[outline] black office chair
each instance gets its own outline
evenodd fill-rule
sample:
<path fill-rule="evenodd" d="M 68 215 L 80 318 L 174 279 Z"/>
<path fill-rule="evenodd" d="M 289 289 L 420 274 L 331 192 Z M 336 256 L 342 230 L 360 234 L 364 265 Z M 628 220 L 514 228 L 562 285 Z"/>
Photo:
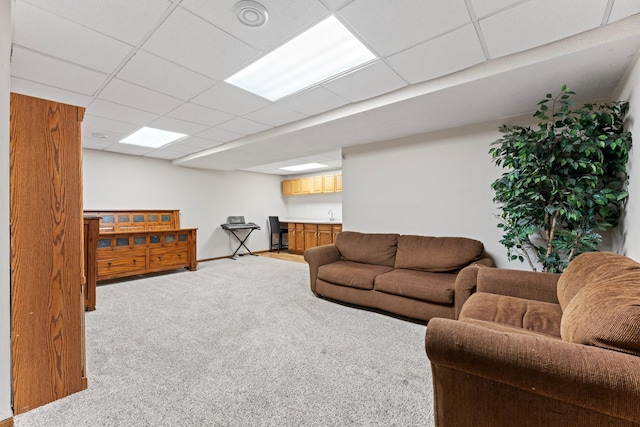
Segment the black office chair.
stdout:
<path fill-rule="evenodd" d="M 270 233 L 271 244 L 270 248 L 270 252 L 273 251 L 274 247 L 277 247 L 279 253 L 283 248 L 288 250 L 288 245 L 283 245 L 283 236 L 285 233 L 288 237 L 288 228 L 281 228 L 279 218 L 278 216 L 269 216 Z M 273 243 L 273 235 L 278 234 L 278 239 L 276 243 Z"/>

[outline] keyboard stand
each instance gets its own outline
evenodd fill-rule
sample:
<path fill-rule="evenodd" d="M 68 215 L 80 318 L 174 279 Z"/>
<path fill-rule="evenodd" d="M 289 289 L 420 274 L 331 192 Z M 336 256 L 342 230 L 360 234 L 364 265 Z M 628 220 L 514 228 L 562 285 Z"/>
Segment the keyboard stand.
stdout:
<path fill-rule="evenodd" d="M 226 230 L 232 233 L 237 240 L 238 240 L 239 244 L 233 255 L 230 256 L 231 259 L 236 260 L 238 255 L 237 254 L 239 250 L 243 247 L 247 250 L 249 255 L 256 256 L 245 244 L 245 242 L 251 234 L 256 228 L 242 228 L 234 229 L 230 228 Z M 249 232 L 242 238 L 236 234 L 236 230 L 249 230 Z M 240 254 L 241 256 L 245 254 Z"/>

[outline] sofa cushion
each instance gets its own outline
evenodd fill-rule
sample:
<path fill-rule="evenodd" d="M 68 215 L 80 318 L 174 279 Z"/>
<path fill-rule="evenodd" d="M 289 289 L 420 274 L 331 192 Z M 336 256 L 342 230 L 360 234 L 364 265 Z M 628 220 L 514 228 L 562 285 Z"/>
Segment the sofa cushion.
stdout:
<path fill-rule="evenodd" d="M 460 311 L 459 320 L 475 320 L 496 323 L 541 334 L 560 338 L 560 330 L 562 315 L 561 307 L 557 304 L 488 293 L 479 292 L 471 296 L 465 303 Z"/>
<path fill-rule="evenodd" d="M 375 277 L 393 269 L 391 267 L 359 263 L 350 261 L 338 261 L 326 265 L 320 266 L 318 270 L 318 279 L 335 284 L 350 287 L 369 290 L 373 289 Z"/>
<path fill-rule="evenodd" d="M 396 269 L 380 275 L 375 278 L 374 289 L 381 292 L 405 297 L 428 302 L 432 302 L 442 304 L 453 304 L 454 300 L 454 291 L 456 278 L 455 274 L 432 273 L 405 269 Z"/>
<path fill-rule="evenodd" d="M 413 269 L 434 272 L 450 272 L 459 270 L 482 257 L 484 249 L 482 242 L 473 239 L 458 237 L 441 237 L 402 235 L 398 239 L 395 268 Z"/>
<path fill-rule="evenodd" d="M 397 246 L 398 234 L 365 233 L 345 231 L 338 234 L 336 237 L 335 245 L 339 251 L 343 260 L 393 267 L 395 262 Z"/>
<path fill-rule="evenodd" d="M 576 343 L 600 347 L 632 354 L 640 356 L 640 265 L 627 258 L 624 260 L 608 264 L 609 269 L 617 271 L 617 277 L 609 277 L 597 282 L 588 284 L 577 293 L 564 310 L 561 327 L 561 333 L 563 340 Z"/>
<path fill-rule="evenodd" d="M 563 310 L 565 310 L 572 299 L 582 288 L 589 284 L 617 276 L 618 272 L 618 268 L 612 268 L 613 265 L 625 264 L 629 262 L 635 263 L 628 258 L 618 254 L 609 252 L 588 252 L 579 255 L 571 261 L 558 280 L 557 291 L 558 299 Z"/>

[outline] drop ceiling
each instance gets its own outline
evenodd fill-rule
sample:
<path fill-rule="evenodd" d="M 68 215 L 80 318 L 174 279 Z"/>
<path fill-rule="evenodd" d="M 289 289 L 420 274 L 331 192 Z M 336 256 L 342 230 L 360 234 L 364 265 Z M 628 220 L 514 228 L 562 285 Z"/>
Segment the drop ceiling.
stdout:
<path fill-rule="evenodd" d="M 220 170 L 239 170 L 286 175 L 280 167 L 311 162 L 325 163 L 331 168 L 341 168 L 341 148 L 365 144 L 531 112 L 539 98 L 567 83 L 583 100 L 610 97 L 640 48 L 640 0 L 260 0 L 270 13 L 266 25 L 253 28 L 240 23 L 232 11 L 236 0 L 14 0 L 14 26 L 11 68 L 11 91 L 87 107 L 83 128 L 84 148 L 169 160 L 180 166 Z M 379 58 L 366 66 L 274 102 L 269 101 L 225 83 L 224 79 L 332 14 L 350 30 Z M 127 145 L 117 142 L 144 125 L 186 134 L 187 138 L 158 149 Z"/>

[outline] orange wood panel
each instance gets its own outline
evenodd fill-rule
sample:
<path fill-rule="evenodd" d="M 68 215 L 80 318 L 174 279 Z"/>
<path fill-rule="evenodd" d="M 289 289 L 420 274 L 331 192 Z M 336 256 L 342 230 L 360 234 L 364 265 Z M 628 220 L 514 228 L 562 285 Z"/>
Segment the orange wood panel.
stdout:
<path fill-rule="evenodd" d="M 86 388 L 84 366 L 83 240 L 81 124 L 84 108 L 53 102 L 12 93 L 10 109 L 10 207 L 11 257 L 12 381 L 14 414 L 19 414 Z"/>

